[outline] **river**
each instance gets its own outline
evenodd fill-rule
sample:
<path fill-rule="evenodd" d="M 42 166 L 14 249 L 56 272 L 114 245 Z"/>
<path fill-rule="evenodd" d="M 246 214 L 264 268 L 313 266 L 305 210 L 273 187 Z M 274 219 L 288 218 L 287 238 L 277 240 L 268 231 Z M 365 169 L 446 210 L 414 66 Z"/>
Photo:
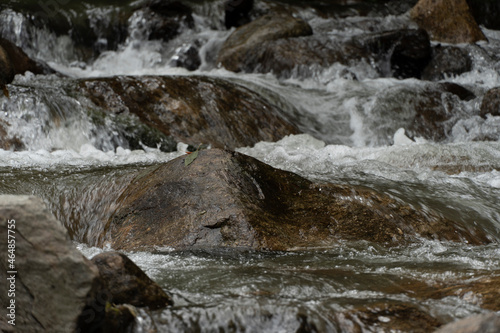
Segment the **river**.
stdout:
<path fill-rule="evenodd" d="M 230 32 L 223 27 L 223 1 L 186 1 L 193 8 L 194 28 L 183 27 L 178 36 L 168 42 L 146 39 L 145 18 L 137 11 L 127 19 L 126 38 L 115 40 L 106 39 L 105 23 L 131 7 L 114 1 L 93 2 L 82 7 L 66 9 L 61 17 L 76 23 L 82 14 L 87 16 L 101 36 L 102 52 L 84 57 L 71 36 L 52 31 L 30 20 L 24 7 L 12 1 L 0 8 L 1 35 L 19 45 L 32 57 L 42 60 L 65 76 L 20 74 L 9 87 L 10 98 L 0 97 L 0 120 L 9 123 L 8 134 L 20 139 L 26 148 L 21 151 L 0 150 L 0 192 L 4 194 L 33 194 L 42 197 L 56 216 L 66 224 L 83 226 L 70 232 L 77 246 L 88 258 L 109 248 L 97 248 L 88 236 L 100 233 L 98 221 L 105 218 L 105 208 L 114 204 L 107 194 L 120 191 L 127 183 L 130 171 L 165 162 L 180 156 L 183 152 L 166 153 L 156 149 L 132 150 L 126 146 L 113 118 L 107 118 L 106 126 L 96 126 L 85 101 L 69 94 L 66 88 L 78 79 L 122 75 L 198 75 L 222 78 L 251 89 L 287 112 L 304 134 L 288 136 L 277 142 L 260 142 L 252 147 L 241 147 L 236 150 L 278 168 L 294 172 L 312 180 L 365 186 L 385 193 L 422 210 L 431 209 L 443 215 L 486 230 L 492 244 L 475 247 L 464 243 L 423 240 L 410 246 L 386 247 L 365 242 L 342 242 L 332 248 L 294 252 L 212 251 L 175 251 L 166 247 L 155 253 L 126 253 L 132 260 L 174 297 L 175 306 L 162 311 L 139 310 L 135 332 L 260 332 L 425 332 L 427 328 L 402 322 L 401 317 L 412 315 L 442 324 L 474 314 L 488 312 L 474 293 L 425 297 L 423 291 L 435 286 L 474 282 L 486 277 L 498 277 L 500 270 L 500 116 L 480 117 L 477 112 L 486 91 L 500 85 L 500 32 L 482 28 L 490 42 L 459 46 L 472 58 L 472 71 L 441 80 L 464 86 L 478 96 L 469 100 L 450 98 L 445 102 L 455 112 L 444 140 L 408 138 L 402 130 L 411 125 L 406 112 L 390 113 L 393 109 L 410 110 L 415 107 L 412 99 L 406 96 L 425 89 L 431 83 L 416 79 L 400 80 L 382 75 L 367 61 L 354 62 L 348 66 L 337 63 L 327 68 L 315 68 L 286 77 L 257 73 L 232 73 L 214 64 L 214 54 Z M 401 9 L 391 8 L 373 12 L 368 16 L 354 15 L 324 18 L 309 7 L 298 12 L 317 31 L 327 32 L 331 39 L 362 35 L 366 30 L 383 31 L 415 26 Z M 196 41 L 201 61 L 200 67 L 194 71 L 172 66 L 178 51 Z M 404 10 L 413 1 L 397 1 Z"/>

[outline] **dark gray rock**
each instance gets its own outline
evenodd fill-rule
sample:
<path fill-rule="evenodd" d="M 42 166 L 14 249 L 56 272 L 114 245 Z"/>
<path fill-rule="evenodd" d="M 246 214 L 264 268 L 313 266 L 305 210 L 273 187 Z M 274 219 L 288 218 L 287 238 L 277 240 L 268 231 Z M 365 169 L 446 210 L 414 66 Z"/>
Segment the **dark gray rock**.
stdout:
<path fill-rule="evenodd" d="M 500 87 L 496 87 L 489 90 L 485 95 L 482 102 L 480 109 L 480 113 L 481 117 L 486 118 L 486 115 L 489 114 L 493 116 L 500 116 Z"/>
<path fill-rule="evenodd" d="M 190 28 L 194 28 L 194 20 L 192 14 L 192 9 L 179 1 L 153 1 L 153 3 L 149 5 L 145 12 L 147 23 L 150 29 L 149 39 L 160 39 L 166 41 L 170 40 L 179 34 L 183 26 Z"/>
<path fill-rule="evenodd" d="M 254 2 L 253 0 L 228 0 L 224 2 L 225 20 L 225 25 L 228 30 L 232 27 L 239 27 L 250 22 L 250 12 L 253 8 Z"/>
<path fill-rule="evenodd" d="M 438 45 L 432 49 L 432 58 L 429 63 L 425 68 L 422 74 L 422 80 L 437 81 L 442 80 L 449 76 L 455 76 L 470 71 L 472 67 L 472 61 L 467 53 L 461 48 L 450 46 L 444 46 Z"/>
<path fill-rule="evenodd" d="M 115 304 L 129 304 L 138 307 L 148 307 L 152 309 L 162 308 L 173 304 L 171 297 L 167 294 L 136 265 L 125 255 L 117 252 L 107 252 L 96 255 L 91 261 L 97 266 L 102 282 L 102 288 L 108 292 L 111 298 L 111 302 Z"/>
<path fill-rule="evenodd" d="M 89 262 L 74 246 L 62 224 L 53 217 L 39 198 L 28 196 L 16 196 L 2 195 L 0 199 L 0 233 L 5 236 L 0 239 L 0 245 L 3 250 L 0 256 L 0 277 L 4 282 L 8 278 L 14 277 L 12 286 L 15 287 L 15 298 L 1 297 L 1 305 L 4 310 L 8 307 L 11 300 L 15 299 L 15 324 L 16 332 L 73 332 L 76 328 L 77 321 L 88 300 L 96 297 L 94 293 L 99 283 L 99 274 L 96 267 Z M 8 262 L 7 239 L 8 229 L 15 238 L 15 261 Z M 13 270 L 17 271 L 16 275 L 7 272 Z"/>

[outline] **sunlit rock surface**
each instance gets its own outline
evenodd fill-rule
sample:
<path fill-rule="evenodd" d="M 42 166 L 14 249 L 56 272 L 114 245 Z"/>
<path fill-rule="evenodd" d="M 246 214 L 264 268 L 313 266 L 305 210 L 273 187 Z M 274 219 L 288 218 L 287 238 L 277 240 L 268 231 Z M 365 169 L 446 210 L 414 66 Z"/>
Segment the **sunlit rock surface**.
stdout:
<path fill-rule="evenodd" d="M 484 244 L 489 242 L 484 232 L 479 229 L 469 230 L 452 221 L 429 212 L 423 213 L 380 193 L 359 187 L 313 183 L 295 174 L 275 169 L 243 154 L 214 149 L 200 152 L 190 164 L 185 162 L 187 157 L 181 157 L 138 175 L 120 197 L 118 208 L 108 222 L 109 240 L 113 248 L 127 250 L 152 250 L 163 247 L 170 247 L 182 249 L 223 247 L 271 250 L 289 250 L 303 248 L 328 247 L 342 239 L 351 240 L 362 240 L 391 245 L 402 244 L 416 240 L 420 236 L 426 238 L 469 242 L 473 244 Z"/>

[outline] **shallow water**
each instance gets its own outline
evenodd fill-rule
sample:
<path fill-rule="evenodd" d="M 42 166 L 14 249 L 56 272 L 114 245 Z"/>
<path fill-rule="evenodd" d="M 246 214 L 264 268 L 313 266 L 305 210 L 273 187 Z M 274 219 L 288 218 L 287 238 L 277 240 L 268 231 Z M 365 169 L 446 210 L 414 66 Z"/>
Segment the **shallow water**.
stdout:
<path fill-rule="evenodd" d="M 21 45 L 30 56 L 44 60 L 55 69 L 71 77 L 19 75 L 9 87 L 11 98 L 0 97 L 0 120 L 9 124 L 8 133 L 21 139 L 25 146 L 25 151 L 0 151 L 0 193 L 39 195 L 66 226 L 79 225 L 79 230 L 69 230 L 79 249 L 88 257 L 107 250 L 93 247 L 116 203 L 117 196 L 135 173 L 184 154 L 186 146 L 181 144 L 178 152 L 164 153 L 152 148 L 130 151 L 117 118 L 107 115 L 97 124 L 89 102 L 71 90 L 74 78 L 99 77 L 118 75 L 202 75 L 219 77 L 246 86 L 284 110 L 305 134 L 286 137 L 275 143 L 261 142 L 253 147 L 240 147 L 238 151 L 257 158 L 275 167 L 294 172 L 315 181 L 360 185 L 381 191 L 424 211 L 430 209 L 467 225 L 481 225 L 493 243 L 481 246 L 424 240 L 410 246 L 389 248 L 364 242 L 342 242 L 334 248 L 285 253 L 236 251 L 174 251 L 168 248 L 158 249 L 158 253 L 127 253 L 132 260 L 174 297 L 175 306 L 162 311 L 150 312 L 140 309 L 136 332 L 147 332 L 154 327 L 160 332 L 352 332 L 388 332 L 400 315 L 383 310 L 395 305 L 411 307 L 444 323 L 476 313 L 486 312 L 476 294 L 430 297 L 430 292 L 441 286 L 498 276 L 500 272 L 500 117 L 480 118 L 477 111 L 485 91 L 500 84 L 500 32 L 483 29 L 491 42 L 460 46 L 473 57 L 473 71 L 443 81 L 461 84 L 479 96 L 469 101 L 443 96 L 455 112 L 446 138 L 440 142 L 405 136 L 415 107 L 409 98 L 403 98 L 434 84 L 413 79 L 398 80 L 381 75 L 374 64 L 366 61 L 294 73 L 291 77 L 281 78 L 268 74 L 228 72 L 215 64 L 214 56 L 229 32 L 222 29 L 222 1 L 193 1 L 195 29 L 184 29 L 178 37 L 168 43 L 144 40 L 144 25 L 139 12 L 128 18 L 128 39 L 94 57 L 83 57 L 69 36 L 32 25 L 26 15 L 7 9 L 0 11 L 1 35 Z M 323 31 L 334 40 L 361 35 L 368 29 L 380 31 L 413 26 L 406 14 L 385 13 L 384 18 L 376 15 L 324 19 L 310 9 L 299 12 L 318 32 Z M 179 48 L 199 40 L 202 66 L 193 72 L 171 66 Z M 124 9 L 111 1 L 102 7 L 89 5 L 84 11 L 91 14 L 97 31 L 111 14 Z M 364 320 L 362 313 L 372 313 L 376 321 Z M 397 114 L 388 112 L 395 107 L 405 111 Z M 406 331 L 395 326 L 393 331 Z"/>

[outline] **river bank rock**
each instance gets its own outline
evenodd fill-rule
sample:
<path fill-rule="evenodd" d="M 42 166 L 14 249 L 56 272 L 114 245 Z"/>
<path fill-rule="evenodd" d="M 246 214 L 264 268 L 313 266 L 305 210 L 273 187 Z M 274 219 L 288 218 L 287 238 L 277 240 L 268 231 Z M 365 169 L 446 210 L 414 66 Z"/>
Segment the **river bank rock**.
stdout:
<path fill-rule="evenodd" d="M 214 147 L 231 149 L 244 146 L 251 146 L 260 141 L 276 141 L 291 133 L 299 133 L 299 129 L 285 117 L 282 111 L 254 92 L 237 84 L 224 79 L 199 76 L 163 76 L 159 77 L 121 77 L 79 80 L 79 87 L 93 103 L 107 112 L 119 114 L 133 113 L 145 124 L 176 140 L 197 146 L 201 143 L 210 144 Z"/>
<path fill-rule="evenodd" d="M 412 9 L 410 13 L 411 19 L 415 21 L 419 26 L 427 31 L 430 35 L 432 40 L 442 42 L 454 44 L 463 43 L 472 43 L 487 39 L 475 21 L 465 0 L 420 0 Z"/>
<path fill-rule="evenodd" d="M 0 276 L 3 281 L 11 281 L 10 285 L 15 291 L 15 298 L 1 297 L 1 304 L 4 311 L 15 299 L 15 324 L 16 332 L 71 332 L 75 331 L 78 319 L 87 302 L 95 296 L 95 291 L 99 283 L 99 275 L 96 267 L 91 264 L 73 245 L 63 225 L 52 216 L 40 199 L 29 196 L 16 196 L 2 195 L 0 199 L 0 233 L 6 237 L 1 237 L 0 244 L 4 250 L 1 255 L 1 271 Z M 15 244 L 15 251 L 10 252 L 15 256 L 14 260 L 8 261 L 7 253 L 7 233 L 14 237 L 9 239 L 9 244 Z M 7 271 L 17 271 L 11 274 Z"/>
<path fill-rule="evenodd" d="M 108 222 L 106 229 L 112 248 L 126 250 L 153 250 L 164 247 L 171 247 L 179 249 L 204 248 L 240 248 L 262 250 L 288 250 L 329 246 L 341 240 L 362 240 L 391 245 L 410 242 L 420 237 L 460 241 L 465 240 L 473 244 L 489 243 L 482 230 L 469 230 L 448 219 L 427 212 L 423 214 L 382 194 L 360 187 L 313 183 L 295 174 L 276 169 L 246 155 L 217 149 L 200 151 L 191 164 L 186 162 L 186 157 L 180 157 L 137 176 L 120 196 L 118 208 Z"/>
<path fill-rule="evenodd" d="M 287 14 L 269 14 L 260 17 L 248 24 L 242 26 L 237 29 L 227 38 L 219 52 L 217 62 L 227 69 L 234 72 L 247 71 L 252 71 L 255 66 L 259 64 L 263 55 L 261 51 L 262 43 L 287 38 L 312 35 L 312 29 L 308 23 L 303 20 Z"/>
<path fill-rule="evenodd" d="M 500 316 L 495 313 L 490 313 L 486 314 L 482 314 L 468 317 L 446 325 L 433 332 L 435 333 L 492 333 L 500 331 Z"/>
<path fill-rule="evenodd" d="M 111 298 L 109 301 L 116 304 L 129 304 L 138 307 L 148 307 L 152 309 L 162 308 L 173 304 L 171 297 L 168 295 L 154 282 L 134 263 L 126 255 L 116 252 L 106 252 L 97 255 L 90 260 L 97 266 L 103 285 L 103 289 L 109 292 Z"/>
<path fill-rule="evenodd" d="M 482 102 L 480 109 L 480 116 L 486 119 L 486 115 L 489 114 L 493 116 L 500 116 L 500 87 L 496 87 L 489 90 L 485 95 Z"/>

